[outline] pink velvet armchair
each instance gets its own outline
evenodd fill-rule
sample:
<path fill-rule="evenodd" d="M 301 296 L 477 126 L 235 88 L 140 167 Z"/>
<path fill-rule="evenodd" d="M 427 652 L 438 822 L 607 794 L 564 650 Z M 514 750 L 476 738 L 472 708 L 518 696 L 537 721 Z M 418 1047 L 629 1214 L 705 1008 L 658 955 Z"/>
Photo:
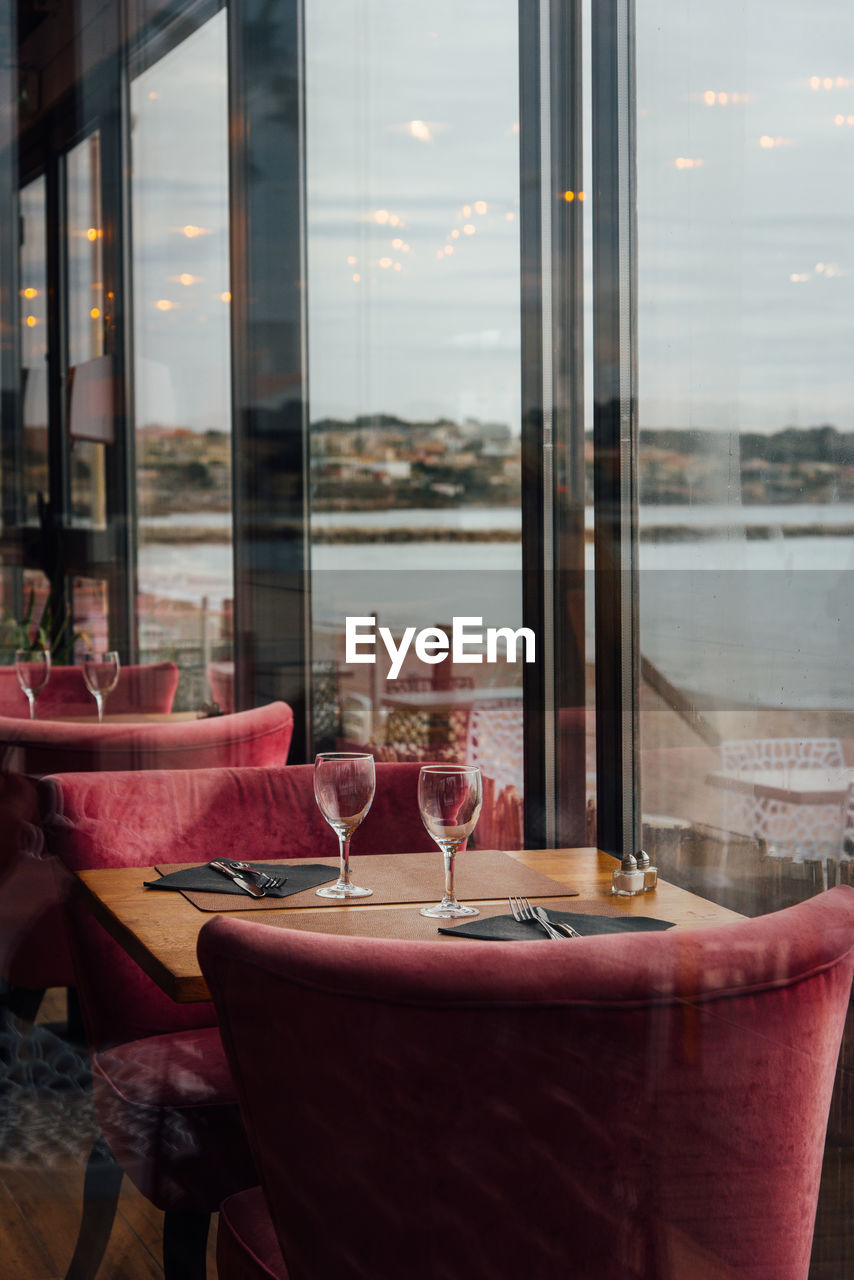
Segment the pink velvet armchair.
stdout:
<path fill-rule="evenodd" d="M 109 1236 L 113 1213 L 97 1212 L 98 1199 L 117 1199 L 121 1174 L 109 1179 L 110 1153 L 147 1198 L 166 1212 L 163 1243 L 167 1280 L 202 1277 L 208 1216 L 229 1192 L 256 1182 L 211 1004 L 179 1005 L 169 999 L 71 894 L 67 908 L 86 1034 L 92 1049 L 96 1108 L 103 1135 L 90 1160 L 90 1188 L 78 1245 L 79 1276 L 93 1276 Z M 68 872 L 99 866 L 151 866 L 237 854 L 262 859 L 335 854 L 332 833 L 317 810 L 313 792 L 313 767 L 308 766 L 71 774 L 44 779 L 39 787 L 47 852 Z M 419 817 L 416 799 L 418 765 L 379 765 L 373 817 L 377 844 L 390 852 L 425 849 L 430 843 Z"/>
<path fill-rule="evenodd" d="M 4 816 L 0 838 L 0 880 L 5 882 L 0 901 L 0 971 L 14 991 L 18 1012 L 33 1014 L 45 987 L 73 985 L 73 975 L 52 865 L 31 856 L 40 852 L 41 840 L 31 778 L 50 773 L 172 769 L 189 770 L 227 766 L 281 766 L 286 762 L 293 729 L 293 713 L 287 704 L 278 702 L 244 712 L 187 722 L 104 725 L 21 720 L 0 716 L 0 809 Z M 157 824 L 157 812 L 149 812 L 147 821 Z"/>
<path fill-rule="evenodd" d="M 167 713 L 171 711 L 179 680 L 179 670 L 173 662 L 163 662 L 155 664 L 123 666 L 116 689 L 110 694 L 108 708 L 111 714 L 136 712 L 145 713 Z M 84 682 L 81 666 L 52 666 L 48 683 L 38 697 L 38 715 L 41 720 L 60 716 L 85 716 L 94 714 L 94 701 Z M 0 671 L 0 716 L 29 719 L 28 702 L 18 683 L 14 666 L 1 666 Z"/>
<path fill-rule="evenodd" d="M 854 889 L 842 887 L 776 914 L 716 928 L 593 937 L 559 943 L 398 942 L 301 933 L 219 916 L 202 927 L 198 954 L 213 997 L 261 1185 L 234 1196 L 221 1207 L 218 1241 L 219 1280 L 430 1280 L 493 1276 L 576 1277 L 602 1280 L 806 1280 L 829 1104 L 854 965 Z"/>

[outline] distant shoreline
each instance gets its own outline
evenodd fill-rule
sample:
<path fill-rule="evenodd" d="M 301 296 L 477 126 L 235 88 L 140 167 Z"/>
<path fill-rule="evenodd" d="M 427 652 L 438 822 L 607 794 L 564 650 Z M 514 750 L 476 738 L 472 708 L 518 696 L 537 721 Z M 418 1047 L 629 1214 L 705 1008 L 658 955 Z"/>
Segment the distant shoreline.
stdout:
<path fill-rule="evenodd" d="M 402 525 L 386 528 L 351 526 L 313 529 L 311 541 L 317 545 L 451 542 L 462 543 L 520 543 L 522 533 L 517 529 L 461 529 L 452 525 L 416 527 Z M 668 543 L 704 542 L 730 537 L 736 531 L 750 541 L 768 541 L 781 537 L 854 537 L 854 525 L 774 524 L 737 526 L 647 525 L 640 527 L 639 536 L 641 542 Z M 145 528 L 142 541 L 148 544 L 180 545 L 229 544 L 228 528 L 176 526 Z M 591 543 L 594 531 L 587 528 L 584 539 Z"/>

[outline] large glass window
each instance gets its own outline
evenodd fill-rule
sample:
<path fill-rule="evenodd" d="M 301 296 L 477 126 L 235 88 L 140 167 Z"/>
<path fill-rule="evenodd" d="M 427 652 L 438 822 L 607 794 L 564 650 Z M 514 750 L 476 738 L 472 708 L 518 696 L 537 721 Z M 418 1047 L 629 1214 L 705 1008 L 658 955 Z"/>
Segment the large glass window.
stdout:
<path fill-rule="evenodd" d="M 47 293 L 45 179 L 40 175 L 20 190 L 20 328 L 23 473 L 21 479 L 24 521 L 28 523 L 38 523 L 38 495 L 49 496 L 48 445 L 47 326 Z"/>
<path fill-rule="evenodd" d="M 840 51 L 851 45 L 854 15 L 830 0 L 814 5 L 727 2 L 719 6 L 650 4 L 638 7 L 638 220 L 640 417 L 641 711 L 643 797 L 648 837 L 662 869 L 750 913 L 770 909 L 850 873 L 843 844 L 844 765 L 854 763 L 851 572 L 854 562 L 854 368 L 849 355 L 854 291 L 850 245 L 854 80 Z"/>
<path fill-rule="evenodd" d="M 106 526 L 105 442 L 91 437 L 106 434 L 102 423 L 109 421 L 113 412 L 113 388 L 109 358 L 105 353 L 105 304 L 103 274 L 103 223 L 101 205 L 100 135 L 97 130 L 70 150 L 65 159 L 67 226 L 66 250 L 67 270 L 67 321 L 70 394 L 67 409 L 71 454 L 71 522 L 99 527 Z"/>
<path fill-rule="evenodd" d="M 226 16 L 221 11 L 133 78 L 131 85 L 134 362 L 139 594 L 138 599 L 139 647 L 143 660 L 171 657 L 183 668 L 178 705 L 195 707 L 210 696 L 210 664 L 230 662 L 233 585 L 231 550 L 231 442 L 229 229 Z M 229 693 L 217 685 L 220 700 L 228 706 Z"/>
<path fill-rule="evenodd" d="M 369 0 L 357 4 L 307 5 L 307 150 L 312 619 L 315 745 L 359 744 L 388 759 L 474 758 L 500 791 L 522 798 L 522 652 L 515 662 L 489 660 L 486 628 L 521 628 L 520 302 L 517 6 L 509 0 L 405 6 Z M 378 632 L 383 626 L 396 647 L 410 628 L 452 635 L 453 618 L 471 618 L 470 661 L 454 661 L 437 646 L 430 661 L 416 655 L 413 636 L 402 662 L 392 663 Z M 359 630 L 376 638 L 358 649 L 376 663 L 346 661 L 345 618 L 366 617 Z M 521 839 L 518 808 L 510 842 Z"/>

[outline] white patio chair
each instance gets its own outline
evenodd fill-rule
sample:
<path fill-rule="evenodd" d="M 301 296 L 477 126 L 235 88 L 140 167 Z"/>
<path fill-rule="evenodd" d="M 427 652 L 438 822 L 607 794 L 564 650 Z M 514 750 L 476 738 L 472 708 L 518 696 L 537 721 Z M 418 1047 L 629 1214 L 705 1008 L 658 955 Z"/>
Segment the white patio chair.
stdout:
<path fill-rule="evenodd" d="M 727 829 L 765 838 L 770 854 L 794 857 L 797 861 L 838 855 L 842 825 L 842 815 L 838 804 L 802 805 L 735 792 L 728 793 L 724 808 L 723 824 Z M 769 769 L 843 768 L 845 763 L 841 742 L 834 738 L 791 738 L 780 738 L 732 740 L 721 743 L 722 768 L 727 771 L 748 774 Z"/>

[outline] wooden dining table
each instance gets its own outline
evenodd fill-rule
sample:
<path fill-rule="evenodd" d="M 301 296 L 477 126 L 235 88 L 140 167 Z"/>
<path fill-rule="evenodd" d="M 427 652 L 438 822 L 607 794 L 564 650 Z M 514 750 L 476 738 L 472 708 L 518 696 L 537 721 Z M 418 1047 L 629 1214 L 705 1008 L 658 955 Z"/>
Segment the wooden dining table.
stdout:
<path fill-rule="evenodd" d="M 145 889 L 144 881 L 157 880 L 159 872 L 154 866 L 81 870 L 76 877 L 76 890 L 95 918 L 170 998 L 180 1003 L 205 1001 L 210 997 L 195 954 L 199 932 L 212 913 L 201 910 L 180 893 Z M 679 929 L 730 923 L 743 918 L 739 914 L 659 879 L 657 889 L 634 898 L 615 897 L 611 892 L 611 877 L 617 860 L 593 848 L 516 851 L 505 855 L 553 882 L 553 887 L 531 896 L 534 901 L 560 911 L 652 917 L 669 921 Z M 421 916 L 418 907 L 433 903 L 441 886 L 441 859 L 437 853 L 435 875 L 424 879 L 424 901 L 370 903 L 370 898 L 339 905 L 326 900 L 322 906 L 287 906 L 287 899 L 281 899 L 282 906 L 258 911 L 229 910 L 227 914 L 277 927 L 367 937 L 393 937 L 411 941 L 440 940 L 449 945 L 489 945 L 439 935 L 437 925 L 455 926 L 455 920 L 439 921 Z M 496 882 L 496 898 L 476 901 L 481 916 L 509 914 L 507 899 Z M 384 856 L 396 862 L 418 855 L 395 854 Z M 358 876 L 359 858 L 353 858 L 354 877 Z"/>

